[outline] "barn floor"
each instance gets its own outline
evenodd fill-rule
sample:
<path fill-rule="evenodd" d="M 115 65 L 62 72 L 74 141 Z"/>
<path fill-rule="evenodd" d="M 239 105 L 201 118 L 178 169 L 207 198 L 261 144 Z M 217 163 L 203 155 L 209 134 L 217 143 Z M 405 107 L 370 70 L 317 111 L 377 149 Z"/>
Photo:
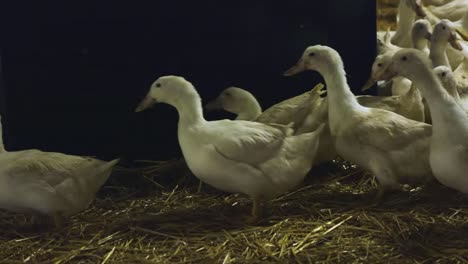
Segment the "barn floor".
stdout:
<path fill-rule="evenodd" d="M 153 164 L 142 169 L 117 170 L 89 210 L 72 218 L 64 227 L 55 230 L 51 227 L 32 226 L 23 216 L 4 213 L 1 217 L 0 254 L 3 263 L 340 263 L 468 263 L 468 197 L 440 186 L 426 190 L 422 188 L 390 194 L 380 206 L 372 206 L 375 185 L 372 177 L 342 162 L 336 162 L 313 170 L 302 187 L 271 202 L 263 221 L 255 225 L 245 224 L 244 218 L 250 211 L 250 201 L 241 196 L 225 194 L 204 185 L 201 192 L 197 192 L 198 181 L 187 173 L 175 162 Z"/>

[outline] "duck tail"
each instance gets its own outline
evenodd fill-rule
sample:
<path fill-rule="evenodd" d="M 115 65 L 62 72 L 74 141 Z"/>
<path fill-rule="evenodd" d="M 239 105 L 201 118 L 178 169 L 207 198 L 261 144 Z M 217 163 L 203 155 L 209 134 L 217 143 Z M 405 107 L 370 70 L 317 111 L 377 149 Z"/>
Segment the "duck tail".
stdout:
<path fill-rule="evenodd" d="M 119 159 L 114 159 L 114 160 L 107 162 L 99 160 L 96 160 L 98 163 L 95 168 L 95 172 L 93 181 L 97 184 L 94 185 L 97 187 L 96 191 L 106 182 L 111 174 L 112 170 L 116 164 L 121 160 Z"/>
<path fill-rule="evenodd" d="M 311 132 L 298 135 L 294 136 L 290 138 L 293 142 L 292 141 L 294 151 L 296 155 L 304 157 L 308 161 L 310 162 L 310 167 L 315 163 L 317 152 L 319 147 L 319 143 L 320 137 L 326 125 L 323 123 L 317 127 L 317 129 Z"/>
<path fill-rule="evenodd" d="M 321 83 L 317 84 L 314 88 L 313 87 L 311 91 L 314 93 L 316 93 L 320 95 L 324 94 L 326 92 L 324 91 L 323 90 L 324 86 L 325 88 L 324 84 Z"/>

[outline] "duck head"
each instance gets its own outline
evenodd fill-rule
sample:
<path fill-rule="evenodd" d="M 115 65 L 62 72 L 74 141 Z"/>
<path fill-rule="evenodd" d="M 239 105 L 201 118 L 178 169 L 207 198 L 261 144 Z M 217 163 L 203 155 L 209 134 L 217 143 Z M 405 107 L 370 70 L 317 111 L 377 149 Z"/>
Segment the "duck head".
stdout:
<path fill-rule="evenodd" d="M 432 38 L 433 42 L 445 43 L 448 42 L 453 48 L 461 51 L 463 48 L 459 42 L 458 42 L 456 30 L 455 30 L 452 22 L 446 19 L 442 19 L 441 21 L 434 26 L 434 29 L 432 34 Z"/>
<path fill-rule="evenodd" d="M 446 89 L 448 90 L 452 89 L 456 87 L 456 81 L 450 68 L 446 66 L 439 66 L 435 68 L 434 67 L 433 72 L 441 82 Z"/>
<path fill-rule="evenodd" d="M 425 71 L 430 71 L 432 64 L 430 60 L 424 52 L 415 49 L 405 48 L 395 53 L 393 56 L 390 64 L 385 71 L 381 76 L 382 79 L 387 80 L 399 75 L 409 79 L 413 80 L 421 76 L 421 73 L 425 73 Z"/>
<path fill-rule="evenodd" d="M 388 78 L 384 75 L 389 74 L 388 69 L 391 63 L 392 57 L 394 53 L 392 52 L 387 52 L 387 53 L 377 56 L 372 66 L 371 72 L 371 76 L 370 77 L 366 83 L 361 89 L 361 91 L 365 91 L 369 89 L 378 81 L 384 80 Z"/>
<path fill-rule="evenodd" d="M 205 109 L 208 111 L 223 109 L 226 111 L 239 115 L 242 114 L 248 114 L 251 119 L 255 119 L 262 112 L 260 105 L 254 96 L 249 92 L 243 89 L 236 87 L 229 87 L 222 91 L 220 95 L 215 99 L 209 102 L 205 105 Z"/>
<path fill-rule="evenodd" d="M 135 112 L 140 112 L 145 110 L 151 107 L 157 103 L 164 103 L 172 105 L 176 107 L 181 104 L 181 102 L 188 100 L 191 98 L 199 98 L 198 94 L 191 83 L 186 80 L 182 77 L 170 75 L 161 77 L 154 81 L 149 90 L 146 96 L 140 103 L 135 110 Z"/>
<path fill-rule="evenodd" d="M 432 27 L 429 21 L 425 19 L 420 19 L 415 21 L 413 25 L 411 34 L 412 36 L 414 48 L 421 49 L 425 48 L 427 42 L 425 41 L 430 41 L 432 36 L 431 29 L 432 31 Z"/>
<path fill-rule="evenodd" d="M 309 46 L 311 47 L 306 48 L 301 57 L 296 64 L 286 71 L 283 75 L 286 76 L 291 76 L 297 74 L 306 70 L 311 70 L 319 72 L 323 75 L 323 72 L 333 65 L 337 65 L 342 68 L 343 64 L 339 55 L 337 51 L 329 47 L 321 45 Z"/>

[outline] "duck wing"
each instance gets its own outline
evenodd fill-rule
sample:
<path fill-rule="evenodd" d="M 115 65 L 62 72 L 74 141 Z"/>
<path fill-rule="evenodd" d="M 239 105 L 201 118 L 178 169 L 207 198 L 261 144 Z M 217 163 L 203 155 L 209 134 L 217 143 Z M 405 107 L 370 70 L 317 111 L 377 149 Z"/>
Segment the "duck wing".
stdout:
<path fill-rule="evenodd" d="M 211 122 L 209 143 L 213 145 L 217 152 L 226 158 L 234 161 L 251 164 L 256 164 L 261 163 L 273 157 L 282 146 L 286 137 L 292 134 L 293 130 L 290 128 L 291 124 L 287 126 L 276 124 L 266 124 L 255 122 L 243 121 L 219 120 L 221 121 Z"/>
<path fill-rule="evenodd" d="M 294 124 L 295 131 L 305 120 L 311 111 L 314 105 L 319 104 L 321 100 L 320 95 L 325 92 L 321 90 L 324 88 L 324 84 L 318 83 L 314 88 L 309 91 L 302 94 L 283 101 L 274 105 L 263 112 L 255 121 L 262 123 L 273 123 L 286 125 L 293 121 Z"/>
<path fill-rule="evenodd" d="M 359 144 L 371 146 L 386 151 L 401 150 L 412 144 L 415 144 L 421 140 L 426 141 L 432 134 L 432 126 L 428 124 L 411 120 L 389 111 L 385 111 L 378 109 L 371 109 L 369 114 L 373 118 L 363 118 L 355 128 L 353 135 L 354 140 L 358 140 Z"/>

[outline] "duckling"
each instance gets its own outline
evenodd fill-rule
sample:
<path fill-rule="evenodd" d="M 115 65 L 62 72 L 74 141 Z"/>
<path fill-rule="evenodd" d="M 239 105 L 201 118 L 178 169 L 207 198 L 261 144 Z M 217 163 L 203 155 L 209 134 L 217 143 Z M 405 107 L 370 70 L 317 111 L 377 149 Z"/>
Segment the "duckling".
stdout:
<path fill-rule="evenodd" d="M 15 212 L 51 217 L 56 226 L 60 226 L 66 217 L 76 214 L 86 209 L 93 200 L 96 193 L 107 180 L 114 166 L 118 163 L 118 159 L 108 162 L 95 159 L 76 156 L 53 152 L 45 152 L 33 149 L 18 151 L 5 151 L 2 140 L 0 155 L 0 208 Z"/>
<path fill-rule="evenodd" d="M 404 49 L 394 55 L 387 77 L 397 74 L 402 75 L 409 79 L 419 87 L 423 96 L 427 101 L 432 113 L 432 117 L 433 131 L 430 143 L 430 164 L 434 175 L 440 183 L 464 193 L 468 193 L 468 177 L 466 172 L 468 171 L 468 118 L 464 110 L 448 92 L 444 89 L 434 73 L 430 61 L 420 51 Z"/>
<path fill-rule="evenodd" d="M 159 102 L 168 104 L 176 108 L 179 114 L 178 131 L 178 138 L 183 155 L 188 166 L 195 176 L 204 182 L 218 189 L 228 192 L 246 194 L 253 200 L 252 217 L 249 222 L 257 221 L 261 213 L 261 200 L 268 200 L 294 188 L 301 183 L 312 165 L 317 151 L 319 135 L 323 129 L 323 125 L 314 132 L 294 136 L 291 127 L 275 124 L 269 124 L 240 120 L 227 120 L 207 121 L 203 116 L 200 96 L 192 84 L 180 76 L 164 76 L 157 79 L 152 85 L 145 99 L 136 107 L 136 112 L 142 111 Z"/>
<path fill-rule="evenodd" d="M 468 115 L 468 95 L 461 99 L 459 92 L 457 88 L 457 83 L 455 77 L 453 73 L 448 67 L 444 66 L 440 66 L 433 69 L 434 74 L 435 74 L 449 94 L 455 99 L 455 102 L 459 104 Z"/>
<path fill-rule="evenodd" d="M 370 108 L 360 105 L 347 84 L 346 75 L 340 55 L 332 48 L 320 45 L 307 47 L 297 64 L 284 73 L 289 76 L 306 70 L 315 70 L 323 76 L 327 87 L 328 107 L 328 117 L 331 134 L 338 154 L 344 158 L 373 173 L 380 183 L 376 201 L 379 201 L 386 190 L 400 188 L 399 183 L 422 182 L 432 181 L 433 177 L 429 164 L 429 142 L 432 131 L 431 125 L 411 120 L 389 111 L 375 108 Z"/>

